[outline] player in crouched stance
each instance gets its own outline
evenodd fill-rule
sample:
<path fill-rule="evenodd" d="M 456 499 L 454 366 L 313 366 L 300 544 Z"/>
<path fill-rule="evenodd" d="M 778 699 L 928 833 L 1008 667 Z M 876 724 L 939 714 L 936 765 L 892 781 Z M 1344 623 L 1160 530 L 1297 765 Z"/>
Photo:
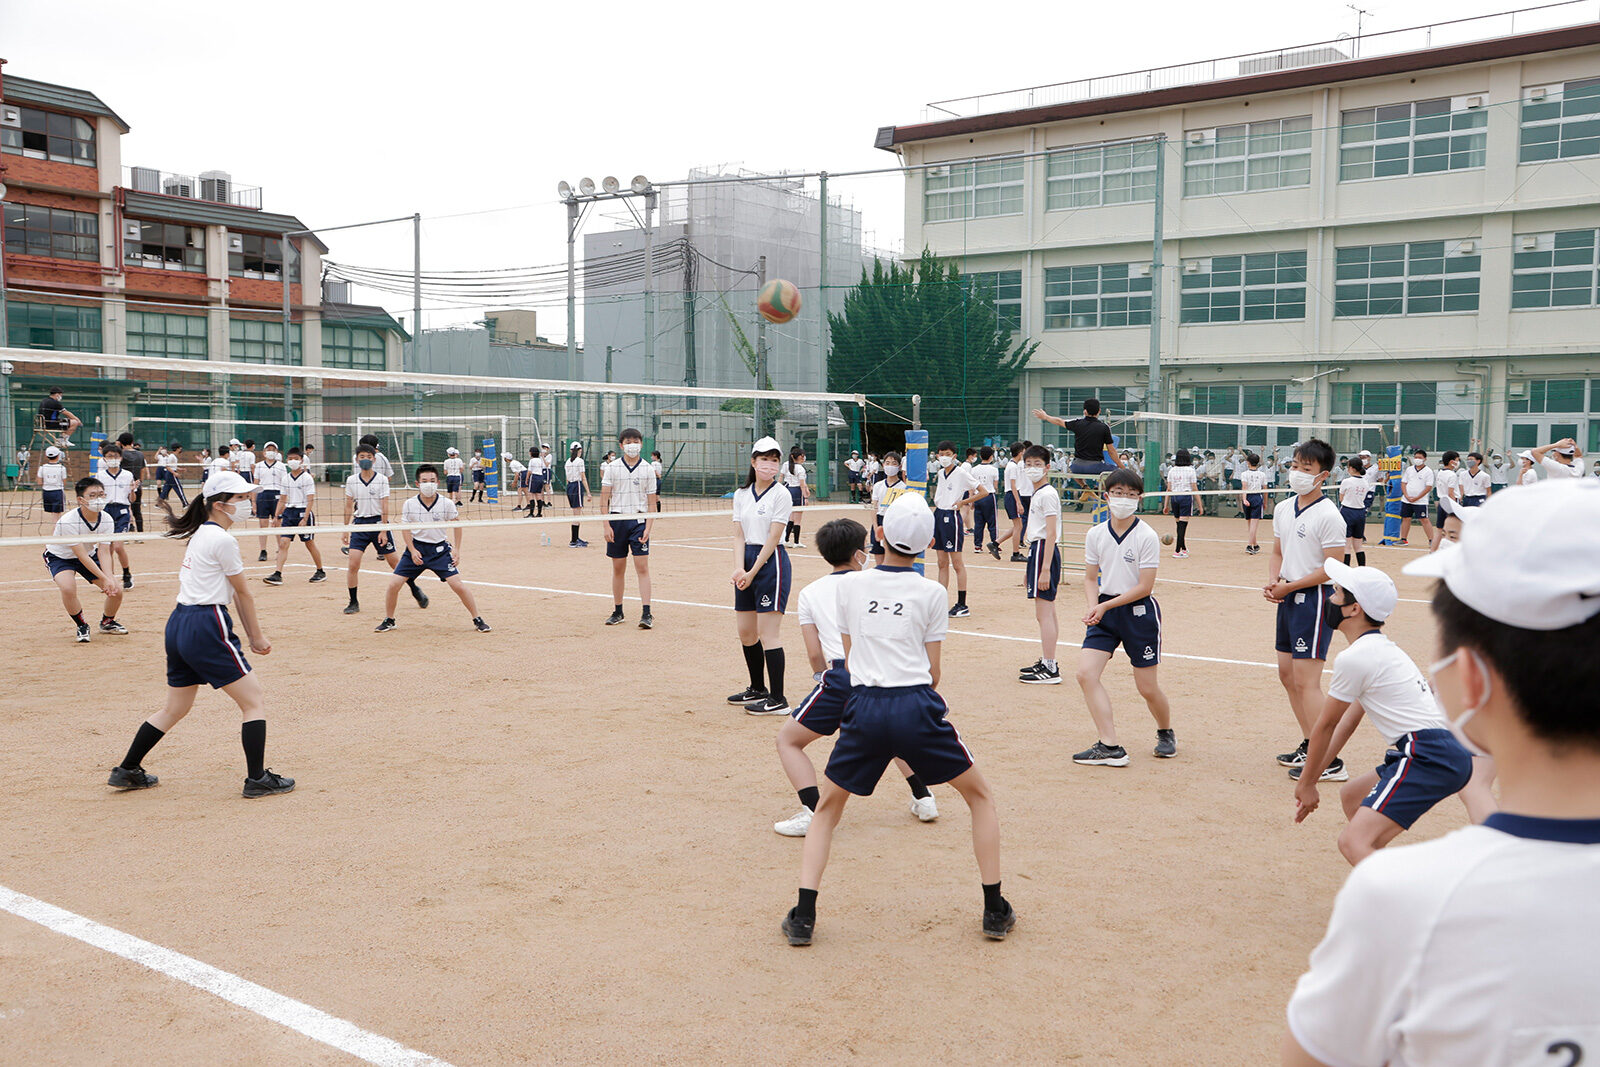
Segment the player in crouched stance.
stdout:
<path fill-rule="evenodd" d="M 381 633 L 396 629 L 396 613 L 400 589 L 423 574 L 431 571 L 449 586 L 466 608 L 477 631 L 486 633 L 492 630 L 479 614 L 474 595 L 466 586 L 458 570 L 463 557 L 461 547 L 464 531 L 458 524 L 453 530 L 454 544 L 449 543 L 443 526 L 401 530 L 405 546 L 388 585 L 385 596 L 385 617 L 374 630 Z M 400 519 L 402 523 L 454 522 L 459 517 L 455 503 L 439 493 L 438 469 L 430 464 L 421 464 L 414 470 L 419 494 L 403 502 Z"/>
<path fill-rule="evenodd" d="M 884 515 L 885 563 L 869 571 L 837 578 L 842 643 L 853 688 L 846 705 L 840 735 L 826 768 L 826 781 L 804 845 L 798 900 L 780 926 L 790 945 L 811 944 L 818 890 L 834 833 L 849 795 L 869 796 L 891 760 L 900 757 L 927 784 L 950 783 L 970 806 L 974 846 L 984 893 L 983 933 L 1001 941 L 1015 924 L 1015 912 L 1001 894 L 998 816 L 992 793 L 947 716 L 948 707 L 936 689 L 940 674 L 940 650 L 948 628 L 947 597 L 943 586 L 912 571 L 912 562 L 933 541 L 934 516 L 921 496 L 899 497 Z"/>

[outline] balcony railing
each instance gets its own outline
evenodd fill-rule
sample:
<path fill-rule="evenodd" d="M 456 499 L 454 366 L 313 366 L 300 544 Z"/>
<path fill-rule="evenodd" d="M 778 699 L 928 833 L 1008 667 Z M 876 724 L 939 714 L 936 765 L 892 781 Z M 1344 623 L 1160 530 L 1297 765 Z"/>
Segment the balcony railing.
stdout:
<path fill-rule="evenodd" d="M 262 204 L 262 187 L 240 185 L 234 181 L 229 173 L 210 170 L 197 176 L 179 174 L 148 167 L 123 167 L 123 178 L 125 187 L 137 192 L 173 196 L 196 200 L 219 203 L 260 211 Z"/>

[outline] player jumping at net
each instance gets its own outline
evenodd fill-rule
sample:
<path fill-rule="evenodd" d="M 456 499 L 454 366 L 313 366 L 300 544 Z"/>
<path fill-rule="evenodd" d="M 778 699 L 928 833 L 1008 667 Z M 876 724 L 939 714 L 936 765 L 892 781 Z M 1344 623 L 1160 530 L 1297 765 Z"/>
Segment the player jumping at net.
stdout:
<path fill-rule="evenodd" d="M 263 580 L 267 585 L 282 585 L 282 571 L 287 561 L 289 550 L 296 538 L 306 547 L 315 567 L 309 583 L 319 583 L 327 579 L 321 554 L 309 529 L 315 525 L 315 477 L 306 467 L 303 452 L 298 448 L 290 448 L 286 468 L 282 475 L 282 488 L 277 505 L 276 525 L 280 530 L 300 528 L 303 532 L 296 534 L 280 533 L 277 540 L 276 570 Z"/>
<path fill-rule="evenodd" d="M 390 485 L 388 478 L 375 470 L 375 448 L 364 443 L 357 450 L 358 471 L 347 479 L 345 487 L 344 525 L 388 524 Z M 342 534 L 342 542 L 348 553 L 347 582 L 349 602 L 343 610 L 344 615 L 359 613 L 358 586 L 360 569 L 365 550 L 370 545 L 391 569 L 397 569 L 400 561 L 395 551 L 392 535 L 387 531 L 361 532 Z M 405 580 L 420 609 L 428 607 L 429 597 L 416 585 L 414 576 Z"/>
<path fill-rule="evenodd" d="M 614 609 L 604 623 L 610 627 L 625 622 L 623 605 L 627 560 L 631 552 L 638 579 L 642 608 L 638 628 L 646 630 L 653 628 L 649 566 L 650 541 L 657 498 L 657 484 L 654 468 L 641 456 L 643 439 L 640 431 L 631 427 L 623 430 L 618 439 L 623 455 L 603 468 L 600 509 L 603 514 L 620 514 L 642 516 L 635 519 L 609 520 L 603 526 L 607 556 L 610 560 Z"/>
<path fill-rule="evenodd" d="M 782 450 L 774 438 L 764 436 L 752 445 L 749 471 L 743 486 L 734 495 L 733 520 L 737 528 L 733 575 L 736 629 L 749 675 L 749 687 L 726 698 L 730 704 L 742 705 L 752 715 L 786 715 L 789 708 L 784 691 L 785 653 L 779 632 L 792 586 L 791 563 L 781 540 L 792 514 L 792 497 L 780 483 Z"/>
<path fill-rule="evenodd" d="M 981 498 L 987 491 L 980 486 L 970 469 L 956 463 L 956 445 L 946 440 L 938 446 L 936 461 L 939 469 L 935 479 L 934 507 L 935 529 L 933 547 L 937 551 L 939 583 L 948 589 L 952 570 L 957 594 L 956 603 L 947 610 L 951 618 L 967 617 L 971 614 L 967 601 L 967 569 L 962 553 L 964 534 L 960 513 L 961 508 Z"/>
<path fill-rule="evenodd" d="M 405 546 L 385 591 L 385 617 L 374 630 L 380 634 L 397 628 L 396 616 L 400 588 L 409 583 L 415 593 L 415 578 L 431 571 L 456 594 L 468 612 L 475 629 L 483 633 L 491 632 L 491 628 L 480 615 L 474 595 L 461 578 L 463 527 L 458 524 L 453 527 L 453 547 L 442 525 L 401 531 Z M 456 504 L 440 495 L 439 470 L 431 464 L 421 464 L 414 471 L 418 492 L 402 504 L 400 523 L 454 522 L 460 517 Z M 419 606 L 426 607 L 426 600 L 419 600 Z"/>
<path fill-rule="evenodd" d="M 80 576 L 104 594 L 105 601 L 99 625 L 100 632 L 112 635 L 123 635 L 129 632 L 115 617 L 123 599 L 123 592 L 111 575 L 110 567 L 102 569 L 98 545 L 75 540 L 70 543 L 49 544 L 46 548 L 43 557 L 53 581 L 59 589 L 64 608 L 76 627 L 76 641 L 87 644 L 91 639 L 91 627 L 83 615 L 75 579 Z M 106 489 L 98 478 L 84 477 L 74 485 L 78 505 L 55 522 L 53 532 L 55 536 L 77 538 L 112 532 L 112 521 L 106 513 Z"/>

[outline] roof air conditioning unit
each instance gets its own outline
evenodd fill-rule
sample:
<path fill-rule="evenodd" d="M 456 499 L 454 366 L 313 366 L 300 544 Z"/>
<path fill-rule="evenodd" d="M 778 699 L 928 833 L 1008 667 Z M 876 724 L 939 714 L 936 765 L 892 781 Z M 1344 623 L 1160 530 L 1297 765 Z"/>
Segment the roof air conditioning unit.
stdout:
<path fill-rule="evenodd" d="M 0 126 L 9 127 L 21 127 L 21 121 L 20 108 L 13 106 L 0 106 Z"/>
<path fill-rule="evenodd" d="M 200 199 L 225 204 L 230 202 L 231 175 L 226 172 L 213 170 L 200 173 Z"/>
<path fill-rule="evenodd" d="M 191 178 L 173 176 L 163 180 L 161 190 L 165 195 L 188 198 L 194 198 L 194 189 Z"/>
<path fill-rule="evenodd" d="M 131 172 L 132 187 L 134 191 L 148 193 L 159 193 L 161 189 L 161 177 L 158 169 L 145 167 L 132 167 Z"/>
<path fill-rule="evenodd" d="M 328 279 L 323 285 L 325 301 L 330 303 L 349 304 L 350 300 L 349 281 Z"/>

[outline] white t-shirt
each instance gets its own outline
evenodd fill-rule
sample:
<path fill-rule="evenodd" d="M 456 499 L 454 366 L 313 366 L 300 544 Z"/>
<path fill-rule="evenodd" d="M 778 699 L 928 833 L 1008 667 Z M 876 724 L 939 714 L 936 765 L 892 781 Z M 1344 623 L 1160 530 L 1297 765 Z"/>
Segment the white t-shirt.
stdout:
<path fill-rule="evenodd" d="M 1508 485 L 1512 471 L 1509 465 L 1502 461 L 1494 464 L 1490 467 L 1492 485 Z"/>
<path fill-rule="evenodd" d="M 793 503 L 790 494 L 781 486 L 775 483 L 758 496 L 753 486 L 742 487 L 735 492 L 733 504 L 733 521 L 741 527 L 746 545 L 765 545 L 772 525 L 787 526 L 793 514 Z"/>
<path fill-rule="evenodd" d="M 219 455 L 211 460 L 208 465 L 211 473 L 219 473 L 234 470 L 234 462 L 229 455 Z"/>
<path fill-rule="evenodd" d="M 661 481 L 664 476 L 664 463 L 660 460 L 654 459 L 650 461 L 650 466 L 656 477 L 657 483 L 657 490 L 659 494 Z"/>
<path fill-rule="evenodd" d="M 1582 459 L 1573 456 L 1573 462 L 1570 466 L 1557 461 L 1548 454 L 1540 460 L 1541 465 L 1548 475 L 1552 477 L 1582 477 L 1584 473 L 1584 465 Z"/>
<path fill-rule="evenodd" d="M 170 453 L 165 453 L 158 456 L 157 463 L 158 467 L 169 471 L 175 474 L 178 472 L 179 462 L 177 455 Z"/>
<path fill-rule="evenodd" d="M 1480 465 L 1476 473 L 1464 472 L 1459 475 L 1458 482 L 1461 487 L 1463 496 L 1481 497 L 1487 495 L 1493 483 L 1490 471 Z"/>
<path fill-rule="evenodd" d="M 783 481 L 786 487 L 800 487 L 806 484 L 806 469 L 802 463 L 784 463 Z"/>
<path fill-rule="evenodd" d="M 925 644 L 944 641 L 948 627 L 948 598 L 944 586 L 907 568 L 880 567 L 846 576 L 838 581 L 839 620 L 841 632 L 852 638 L 848 664 L 852 684 L 882 688 L 931 684 L 931 671 Z"/>
<path fill-rule="evenodd" d="M 1198 487 L 1197 473 L 1193 466 L 1181 466 L 1175 465 L 1167 472 L 1167 482 L 1169 492 L 1180 495 L 1194 493 Z"/>
<path fill-rule="evenodd" d="M 1278 501 L 1273 510 L 1273 530 L 1282 551 L 1281 578 L 1293 583 L 1321 568 L 1326 558 L 1325 549 L 1343 548 L 1346 541 L 1346 525 L 1341 513 L 1326 496 L 1320 496 L 1303 510 L 1299 508 L 1298 497 L 1291 496 Z"/>
<path fill-rule="evenodd" d="M 1014 487 L 1020 497 L 1026 498 L 1031 496 L 1034 492 L 1036 487 L 1026 473 L 1026 464 L 1020 459 L 1015 462 L 1016 470 L 1014 478 Z"/>
<path fill-rule="evenodd" d="M 1425 1064 L 1566 1067 L 1600 1045 L 1600 867 L 1600 820 L 1546 820 L 1496 813 L 1483 826 L 1472 826 L 1427 843 L 1389 847 L 1366 858 L 1351 872 L 1335 904 L 1328 928 L 1288 1005 L 1288 1025 L 1301 1046 L 1320 1061 L 1345 1067 L 1414 1067 Z"/>
<path fill-rule="evenodd" d="M 902 494 L 911 490 L 908 482 L 898 476 L 892 485 L 887 479 L 874 483 L 872 488 L 871 497 L 872 502 L 876 507 L 876 513 L 880 520 L 890 505 Z"/>
<path fill-rule="evenodd" d="M 302 469 L 297 473 L 286 472 L 284 478 L 284 507 L 304 509 L 311 506 L 311 499 L 315 494 L 315 479 L 311 473 Z"/>
<path fill-rule="evenodd" d="M 444 460 L 443 465 L 444 473 L 448 476 L 460 477 L 462 475 L 465 465 L 463 461 L 457 456 L 449 456 Z"/>
<path fill-rule="evenodd" d="M 1531 467 L 1519 476 L 1518 484 L 1523 486 L 1535 484 L 1540 480 L 1536 470 Z"/>
<path fill-rule="evenodd" d="M 129 505 L 134 483 L 132 473 L 119 469 L 115 473 L 105 466 L 95 476 L 105 488 L 108 504 L 116 504 Z"/>
<path fill-rule="evenodd" d="M 65 512 L 55 523 L 53 532 L 55 536 L 70 537 L 99 534 L 110 534 L 114 528 L 114 522 L 102 511 L 93 524 L 88 522 L 81 508 L 72 508 Z M 48 553 L 62 559 L 70 559 L 75 557 L 72 544 L 49 544 L 46 549 Z M 83 543 L 86 552 L 93 554 L 97 546 L 89 543 Z"/>
<path fill-rule="evenodd" d="M 1404 503 L 1426 504 L 1436 480 L 1434 471 L 1425 465 L 1417 467 L 1413 464 L 1409 464 L 1402 468 L 1401 477 L 1401 485 Z"/>
<path fill-rule="evenodd" d="M 800 626 L 815 625 L 824 658 L 828 663 L 845 658 L 839 622 L 839 599 L 837 589 L 839 581 L 854 572 L 835 571 L 811 583 L 801 590 L 798 600 L 798 617 Z"/>
<path fill-rule="evenodd" d="M 645 514 L 648 509 L 648 496 L 657 492 L 656 474 L 648 461 L 638 460 L 631 469 L 625 459 L 618 459 L 602 468 L 602 488 L 609 487 L 611 492 L 608 510 L 613 513 L 624 514 Z"/>
<path fill-rule="evenodd" d="M 952 463 L 951 467 L 939 471 L 936 477 L 934 503 L 934 508 L 947 510 L 955 508 L 962 498 L 976 490 L 977 484 L 974 476 L 968 467 Z"/>
<path fill-rule="evenodd" d="M 1012 460 L 1005 463 L 1003 474 L 1003 485 L 1005 493 L 1010 493 L 1016 489 L 1017 476 L 1020 465 L 1017 461 Z"/>
<path fill-rule="evenodd" d="M 868 460 L 863 471 L 869 480 L 874 478 L 882 469 L 881 461 L 875 460 Z"/>
<path fill-rule="evenodd" d="M 850 472 L 859 474 L 864 468 L 864 461 L 857 457 L 852 457 L 844 462 L 845 468 Z"/>
<path fill-rule="evenodd" d="M 518 460 L 512 459 L 508 465 L 509 471 L 513 474 L 520 474 L 526 471 L 526 466 Z"/>
<path fill-rule="evenodd" d="M 996 493 L 999 476 L 999 470 L 991 463 L 980 463 L 972 467 L 972 473 L 976 483 L 988 493 L 992 495 Z"/>
<path fill-rule="evenodd" d="M 1263 495 L 1267 487 L 1268 479 L 1267 473 L 1264 469 L 1247 467 L 1238 471 L 1238 479 L 1241 483 L 1242 491 L 1247 494 L 1258 495 Z"/>
<path fill-rule="evenodd" d="M 1044 482 L 1038 488 L 1032 498 L 1024 535 L 1025 542 L 1029 544 L 1045 539 L 1047 533 L 1046 525 L 1050 516 L 1061 516 L 1061 505 L 1059 492 L 1049 482 Z M 1059 537 L 1059 521 L 1056 531 Z"/>
<path fill-rule="evenodd" d="M 386 478 L 392 480 L 394 473 L 394 469 L 392 464 L 388 458 L 381 452 L 376 452 L 374 456 L 374 465 L 373 469 Z"/>
<path fill-rule="evenodd" d="M 56 462 L 50 462 L 39 465 L 40 488 L 44 490 L 60 490 L 64 489 L 67 473 L 66 465 Z"/>
<path fill-rule="evenodd" d="M 1459 488 L 1459 472 L 1449 468 L 1441 468 L 1436 474 L 1435 485 L 1441 507 L 1446 514 L 1452 513 L 1456 510 L 1460 495 Z"/>
<path fill-rule="evenodd" d="M 233 451 L 230 455 L 235 464 L 235 469 L 248 475 L 254 470 L 257 461 L 255 453 L 250 450 L 246 449 Z"/>
<path fill-rule="evenodd" d="M 434 496 L 431 505 L 424 502 L 420 495 L 409 498 L 402 504 L 400 521 L 404 523 L 455 520 L 459 514 L 456 504 L 441 492 Z M 447 531 L 442 527 L 426 527 L 411 531 L 413 541 L 423 543 L 440 543 L 447 540 Z"/>
<path fill-rule="evenodd" d="M 354 518 L 369 518 L 382 516 L 382 501 L 390 495 L 390 481 L 384 476 L 375 472 L 361 472 L 348 477 L 345 487 L 345 495 L 355 502 L 352 514 Z M 372 474 L 371 479 L 364 481 L 361 474 Z"/>
<path fill-rule="evenodd" d="M 1360 702 L 1368 719 L 1385 739 L 1392 742 L 1415 730 L 1448 728 L 1426 680 L 1409 656 L 1380 631 L 1370 631 L 1359 637 L 1334 659 L 1328 695 L 1340 701 Z"/>
<path fill-rule="evenodd" d="M 243 566 L 238 540 L 216 523 L 207 521 L 190 538 L 179 573 L 180 586 L 177 600 L 178 604 L 207 604 L 226 605 L 232 600 L 233 591 L 228 578 L 243 572 Z"/>
<path fill-rule="evenodd" d="M 255 464 L 254 475 L 254 480 L 266 490 L 271 491 L 282 491 L 288 479 L 287 467 L 281 462 L 272 462 L 262 461 Z"/>
<path fill-rule="evenodd" d="M 1085 563 L 1099 566 L 1099 593 L 1111 596 L 1119 596 L 1133 589 L 1140 583 L 1142 570 L 1158 568 L 1160 556 L 1160 536 L 1146 523 L 1136 518 L 1132 527 L 1120 538 L 1114 533 L 1110 521 L 1092 526 L 1085 538 Z"/>
<path fill-rule="evenodd" d="M 1340 506 L 1361 510 L 1365 508 L 1366 495 L 1372 487 L 1364 475 L 1362 476 L 1347 476 L 1340 482 L 1338 494 Z"/>
<path fill-rule="evenodd" d="M 568 483 L 586 481 L 586 467 L 585 462 L 580 456 L 567 461 L 565 465 L 565 475 Z"/>

